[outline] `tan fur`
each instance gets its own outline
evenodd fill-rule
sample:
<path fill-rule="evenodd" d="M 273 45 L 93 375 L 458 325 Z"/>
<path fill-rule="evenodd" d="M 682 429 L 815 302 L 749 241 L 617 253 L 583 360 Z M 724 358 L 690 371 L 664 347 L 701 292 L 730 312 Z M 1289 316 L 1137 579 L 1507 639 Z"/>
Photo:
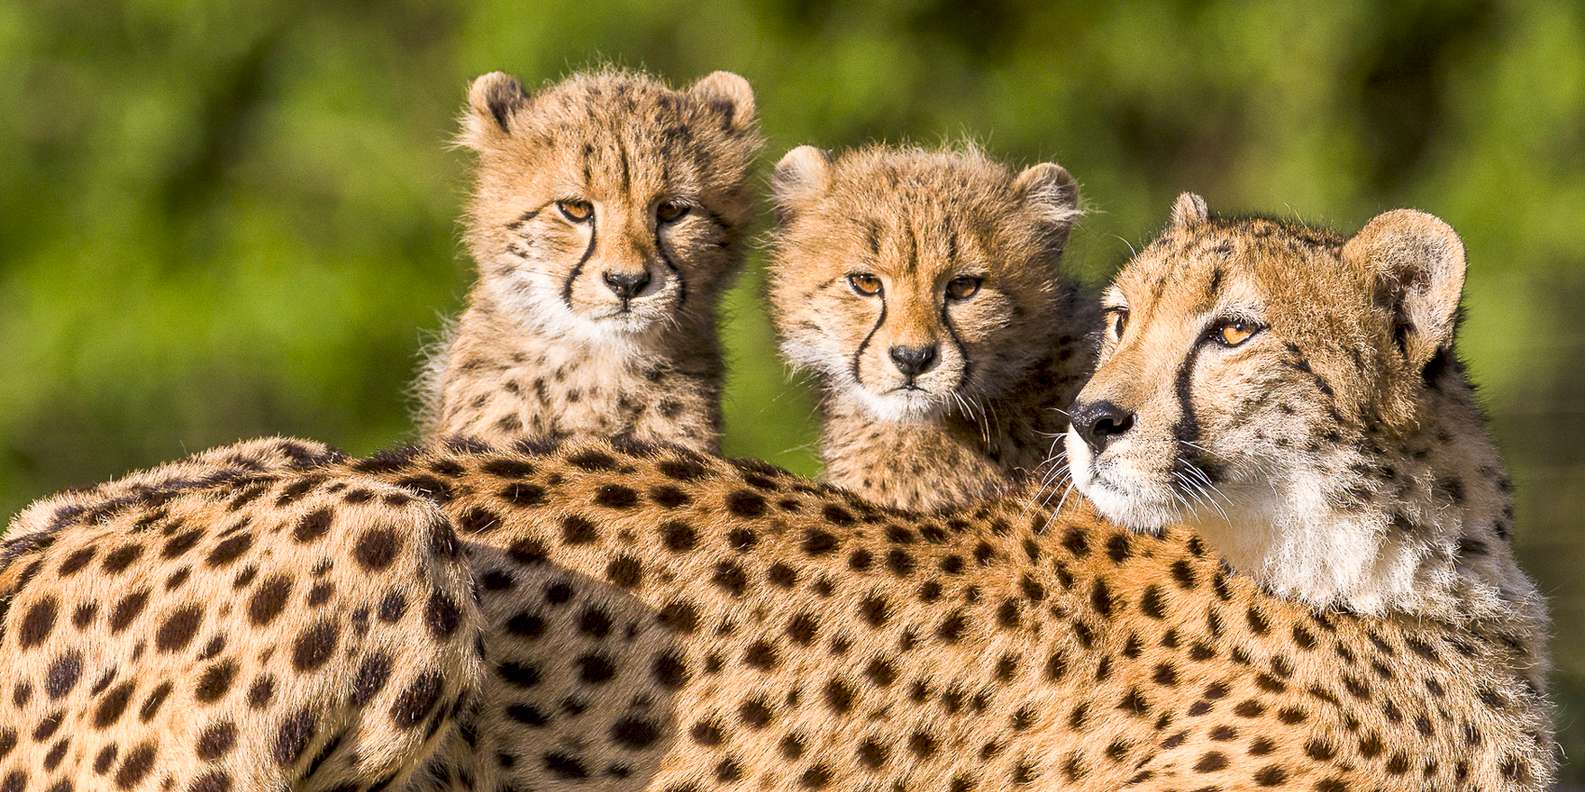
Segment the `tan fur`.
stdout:
<path fill-rule="evenodd" d="M 769 296 L 784 353 L 794 364 L 817 374 L 824 389 L 822 448 L 826 479 L 880 504 L 927 511 L 988 496 L 1029 480 L 1066 425 L 1065 410 L 1092 364 L 1094 310 L 1060 266 L 1060 256 L 1078 209 L 1077 186 L 1064 169 L 1046 162 L 1016 174 L 973 149 L 933 151 L 877 146 L 846 152 L 834 160 L 806 145 L 786 154 L 777 169 L 774 186 L 781 223 L 776 233 Z M 893 350 L 930 349 L 929 366 L 911 378 L 892 356 Z M 955 278 L 980 278 L 978 292 L 959 300 L 945 293 Z M 883 285 L 878 294 L 864 295 L 849 282 L 854 274 L 873 275 Z"/>
<path fill-rule="evenodd" d="M 1201 541 L 1176 528 L 1157 538 L 1110 526 L 1077 500 L 1056 516 L 1021 497 L 956 508 L 929 519 L 885 509 L 757 463 L 728 462 L 673 449 L 627 449 L 596 443 L 546 449 L 401 452 L 329 467 L 326 476 L 368 475 L 437 498 L 459 528 L 479 578 L 487 621 L 485 693 L 462 717 L 451 747 L 420 778 L 423 788 L 670 790 L 734 788 L 776 790 L 1225 789 L 1544 789 L 1555 766 L 1541 697 L 1517 667 L 1527 655 L 1481 625 L 1395 615 L 1320 614 L 1228 571 Z M 33 591 L 55 591 L 67 583 L 43 574 Z M 57 541 L 72 542 L 84 528 L 67 527 Z"/>
<path fill-rule="evenodd" d="M 0 639 L 7 660 L 0 678 L 0 785 L 6 789 L 155 790 L 340 789 L 344 782 L 402 784 L 450 731 L 450 720 L 478 683 L 478 608 L 454 530 L 434 503 L 366 476 L 294 470 L 334 456 L 319 444 L 275 438 L 226 447 L 91 490 L 39 503 L 15 522 L 0 550 Z"/>
<path fill-rule="evenodd" d="M 481 76 L 471 85 L 461 141 L 479 154 L 475 185 L 466 220 L 466 238 L 480 275 L 466 308 L 423 375 L 426 436 L 466 435 L 498 443 L 525 436 L 601 436 L 672 442 L 709 451 L 719 446 L 722 363 L 716 331 L 717 302 L 743 260 L 742 242 L 752 209 L 746 176 L 760 145 L 751 90 L 742 77 L 719 71 L 679 91 L 643 74 L 609 69 L 577 75 L 528 97 L 516 80 L 499 72 Z M 581 224 L 560 213 L 558 201 L 586 201 L 594 216 Z M 629 300 L 621 299 L 607 277 L 649 278 Z M 661 218 L 667 204 L 686 207 L 687 213 L 671 222 Z"/>

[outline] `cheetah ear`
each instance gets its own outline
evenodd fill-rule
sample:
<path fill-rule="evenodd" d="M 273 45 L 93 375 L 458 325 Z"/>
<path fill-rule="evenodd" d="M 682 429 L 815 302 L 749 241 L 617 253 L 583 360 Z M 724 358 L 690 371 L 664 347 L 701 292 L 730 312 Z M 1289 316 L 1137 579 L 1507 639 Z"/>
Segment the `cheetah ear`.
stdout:
<path fill-rule="evenodd" d="M 829 187 L 831 175 L 831 161 L 827 152 L 810 145 L 802 145 L 788 152 L 776 165 L 772 179 L 772 189 L 778 220 L 784 222 L 822 196 Z"/>
<path fill-rule="evenodd" d="M 1171 213 L 1170 226 L 1176 228 L 1186 228 L 1201 224 L 1209 221 L 1210 215 L 1208 205 L 1204 198 L 1192 192 L 1183 192 L 1176 199 L 1172 207 Z"/>
<path fill-rule="evenodd" d="M 497 71 L 485 74 L 473 80 L 468 89 L 468 108 L 463 120 L 459 140 L 460 144 L 481 152 L 488 146 L 510 136 L 512 116 L 527 103 L 528 98 L 520 82 L 506 73 Z"/>
<path fill-rule="evenodd" d="M 1025 169 L 1014 179 L 1013 188 L 1021 201 L 1035 212 L 1046 229 L 1052 250 L 1061 250 L 1074 223 L 1082 214 L 1079 204 L 1079 186 L 1068 171 L 1056 163 L 1040 163 Z"/>
<path fill-rule="evenodd" d="M 753 124 L 755 116 L 755 101 L 752 87 L 746 79 L 739 75 L 726 71 L 715 71 L 694 83 L 688 90 L 689 94 L 700 99 L 722 114 L 730 128 L 741 131 Z"/>
<path fill-rule="evenodd" d="M 1394 337 L 1410 365 L 1420 370 L 1452 346 L 1466 270 L 1465 248 L 1458 234 L 1445 222 L 1432 215 L 1415 210 L 1399 209 L 1378 215 L 1343 246 L 1343 257 L 1374 280 L 1377 302 L 1392 311 L 1394 318 Z"/>

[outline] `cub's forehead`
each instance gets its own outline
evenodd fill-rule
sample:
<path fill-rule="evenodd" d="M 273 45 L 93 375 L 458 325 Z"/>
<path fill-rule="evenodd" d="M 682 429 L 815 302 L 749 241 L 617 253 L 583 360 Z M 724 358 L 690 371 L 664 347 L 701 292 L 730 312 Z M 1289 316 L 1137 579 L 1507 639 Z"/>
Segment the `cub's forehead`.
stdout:
<path fill-rule="evenodd" d="M 729 122 L 732 109 L 669 87 L 655 79 L 632 73 L 582 75 L 545 89 L 533 96 L 513 127 L 513 140 L 520 155 L 530 157 L 560 180 L 592 187 L 619 185 L 629 188 L 691 186 L 702 190 L 740 178 L 752 157 L 756 142 L 750 132 L 734 128 Z"/>

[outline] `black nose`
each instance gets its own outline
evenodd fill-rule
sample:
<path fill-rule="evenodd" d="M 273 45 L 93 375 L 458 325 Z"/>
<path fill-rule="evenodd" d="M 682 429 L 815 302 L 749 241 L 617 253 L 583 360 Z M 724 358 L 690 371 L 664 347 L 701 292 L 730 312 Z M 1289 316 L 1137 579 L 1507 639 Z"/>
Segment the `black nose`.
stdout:
<path fill-rule="evenodd" d="M 1134 424 L 1134 413 L 1126 410 L 1111 401 L 1099 401 L 1086 404 L 1076 404 L 1071 414 L 1072 426 L 1096 454 L 1100 453 L 1111 440 L 1126 433 Z"/>
<path fill-rule="evenodd" d="M 912 378 L 926 371 L 935 360 L 938 348 L 934 345 L 926 346 L 894 346 L 889 349 L 889 355 L 897 369 L 907 377 Z"/>
<path fill-rule="evenodd" d="M 608 272 L 603 273 L 602 279 L 607 286 L 615 295 L 624 300 L 631 299 L 643 291 L 650 281 L 650 276 L 647 271 L 633 272 Z"/>

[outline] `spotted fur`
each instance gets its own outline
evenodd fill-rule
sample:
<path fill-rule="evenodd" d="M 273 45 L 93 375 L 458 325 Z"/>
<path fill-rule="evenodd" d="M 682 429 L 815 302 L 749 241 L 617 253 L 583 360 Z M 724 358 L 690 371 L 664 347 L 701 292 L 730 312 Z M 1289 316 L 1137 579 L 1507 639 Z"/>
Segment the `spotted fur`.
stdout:
<path fill-rule="evenodd" d="M 320 444 L 277 438 L 230 446 L 97 488 L 41 502 L 15 520 L 0 553 L 0 646 L 7 660 L 0 685 L 0 789 L 226 790 L 383 788 L 402 784 L 448 734 L 459 706 L 477 685 L 479 613 L 455 532 L 437 504 L 368 477 L 314 470 L 336 456 Z"/>
<path fill-rule="evenodd" d="M 785 357 L 818 376 L 824 389 L 822 449 L 826 479 L 885 505 L 926 510 L 982 498 L 1026 481 L 1036 473 L 1067 423 L 1063 413 L 1091 368 L 1095 312 L 1059 264 L 1071 225 L 1078 215 L 1078 186 L 1062 167 L 1045 162 L 1016 174 L 974 149 L 932 151 L 874 146 L 847 152 L 835 158 L 806 145 L 787 154 L 776 169 L 775 190 L 781 223 L 774 237 L 770 298 Z M 854 278 L 874 278 L 875 293 L 867 295 Z M 969 283 L 973 293 L 953 291 Z"/>
<path fill-rule="evenodd" d="M 761 463 L 725 461 L 676 448 L 575 444 L 497 450 L 463 443 L 446 450 L 395 452 L 323 468 L 326 482 L 362 475 L 433 498 L 457 526 L 483 596 L 487 661 L 483 695 L 463 711 L 451 743 L 419 777 L 420 788 L 677 790 L 1062 789 L 1544 789 L 1554 767 L 1541 698 L 1522 672 L 1525 652 L 1485 626 L 1408 616 L 1326 613 L 1269 592 L 1223 565 L 1205 542 L 1176 527 L 1150 536 L 1112 526 L 1075 498 L 1057 515 L 1022 496 L 951 508 L 929 517 L 874 506 L 841 489 L 815 484 Z M 46 571 L 30 586 L 57 592 L 67 584 Z M 73 526 L 57 534 L 63 544 L 85 529 Z M 331 497 L 326 484 L 304 497 Z"/>
<path fill-rule="evenodd" d="M 753 206 L 746 175 L 760 146 L 751 87 L 737 75 L 718 71 L 679 91 L 643 74 L 607 69 L 579 74 L 528 97 L 518 81 L 502 73 L 485 74 L 471 85 L 461 141 L 479 155 L 475 184 L 466 219 L 466 239 L 479 273 L 467 307 L 427 366 L 420 385 L 426 404 L 423 421 L 427 436 L 466 435 L 500 442 L 526 436 L 601 436 L 672 442 L 708 451 L 719 445 L 722 366 L 716 331 L 717 302 L 743 261 L 743 241 Z"/>

